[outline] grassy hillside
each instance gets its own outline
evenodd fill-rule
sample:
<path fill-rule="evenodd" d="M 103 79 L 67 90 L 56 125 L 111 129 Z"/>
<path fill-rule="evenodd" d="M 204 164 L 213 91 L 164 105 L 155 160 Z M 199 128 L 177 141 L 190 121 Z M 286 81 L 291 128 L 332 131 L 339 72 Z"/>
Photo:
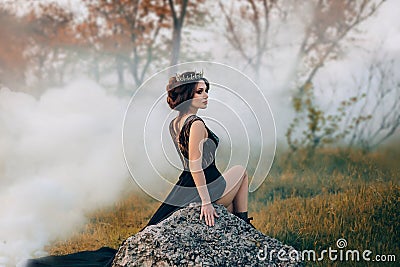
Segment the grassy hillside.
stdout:
<path fill-rule="evenodd" d="M 269 176 L 258 190 L 250 195 L 249 208 L 250 215 L 255 218 L 254 225 L 262 232 L 293 246 L 299 250 L 312 249 L 319 255 L 323 249 L 337 249 L 336 242 L 340 237 L 346 239 L 347 245 L 343 250 L 357 249 L 361 252 L 367 249 L 372 251 L 371 258 L 377 254 L 395 254 L 398 262 L 400 261 L 400 182 L 400 153 L 389 149 L 365 155 L 357 151 L 345 151 L 337 149 L 324 149 L 311 154 L 307 151 L 301 151 L 295 154 L 288 153 L 277 155 Z M 69 240 L 59 240 L 47 248 L 50 254 L 64 254 L 86 249 L 93 250 L 103 246 L 118 247 L 123 240 L 139 231 L 160 204 L 144 194 L 129 192 L 113 206 L 87 215 L 90 219 L 84 229 Z M 324 261 L 309 262 L 310 265 L 351 266 L 357 265 L 355 261 L 349 262 L 330 261 L 326 255 Z M 358 266 L 368 266 L 367 262 L 359 261 Z M 388 263 L 384 266 L 395 266 L 395 263 Z"/>

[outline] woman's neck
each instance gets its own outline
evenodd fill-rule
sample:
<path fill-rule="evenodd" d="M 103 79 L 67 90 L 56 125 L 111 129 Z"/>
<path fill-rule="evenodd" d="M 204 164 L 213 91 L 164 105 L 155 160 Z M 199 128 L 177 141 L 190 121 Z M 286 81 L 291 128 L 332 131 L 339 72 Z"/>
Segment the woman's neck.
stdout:
<path fill-rule="evenodd" d="M 178 116 L 178 117 L 182 117 L 181 118 L 185 116 L 185 115 L 189 116 L 192 115 L 196 115 L 198 110 L 197 109 L 193 110 L 189 109 L 187 112 L 183 113 L 180 112 Z"/>

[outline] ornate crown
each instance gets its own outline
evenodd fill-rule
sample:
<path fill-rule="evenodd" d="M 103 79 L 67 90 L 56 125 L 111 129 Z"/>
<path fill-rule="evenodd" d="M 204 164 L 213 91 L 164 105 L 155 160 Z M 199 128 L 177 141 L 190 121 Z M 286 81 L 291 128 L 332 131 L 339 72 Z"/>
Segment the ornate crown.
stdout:
<path fill-rule="evenodd" d="M 193 81 L 197 81 L 203 78 L 203 74 L 204 74 L 203 70 L 200 72 L 196 72 L 196 69 L 193 73 L 192 71 L 189 75 L 187 72 L 185 73 L 180 74 L 176 73 L 176 81 L 179 82 L 185 83 Z"/>

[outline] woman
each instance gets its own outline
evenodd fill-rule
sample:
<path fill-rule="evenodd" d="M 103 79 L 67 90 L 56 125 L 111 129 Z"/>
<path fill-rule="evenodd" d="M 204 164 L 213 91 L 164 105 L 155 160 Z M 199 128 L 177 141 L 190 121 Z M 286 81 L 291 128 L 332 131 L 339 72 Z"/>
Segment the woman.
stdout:
<path fill-rule="evenodd" d="M 209 84 L 207 80 L 203 78 L 202 73 L 187 72 L 170 78 L 167 86 L 168 94 L 167 102 L 171 108 L 179 111 L 178 115 L 170 124 L 170 132 L 183 164 L 184 169 L 177 183 L 163 203 L 152 217 L 147 225 L 153 225 L 165 219 L 178 209 L 187 205 L 192 202 L 202 202 L 200 220 L 204 219 L 207 226 L 213 226 L 218 215 L 213 207 L 212 202 L 224 205 L 228 210 L 251 225 L 250 220 L 247 216 L 248 178 L 245 169 L 239 165 L 232 167 L 222 175 L 215 166 L 215 151 L 219 141 L 218 137 L 207 127 L 202 119 L 196 115 L 199 108 L 203 109 L 207 107 Z M 60 256 L 52 256 L 29 260 L 27 264 L 28 267 L 63 266 L 111 266 L 116 252 L 115 249 L 104 247 L 96 251 L 86 251 Z"/>
<path fill-rule="evenodd" d="M 170 78 L 166 89 L 168 93 L 167 100 L 170 108 L 179 112 L 176 118 L 171 121 L 169 130 L 181 160 L 184 169 L 179 177 L 178 181 L 164 202 L 158 209 L 150 220 L 147 225 L 154 225 L 168 217 L 176 210 L 193 202 L 201 202 L 200 220 L 204 219 L 207 226 L 214 226 L 217 215 L 212 203 L 222 204 L 231 212 L 254 227 L 249 221 L 253 219 L 248 217 L 248 177 L 245 168 L 239 165 L 234 166 L 221 175 L 215 164 L 215 152 L 220 139 L 207 127 L 202 119 L 196 115 L 198 110 L 207 108 L 208 100 L 209 82 L 203 76 L 203 72 L 185 72 Z"/>

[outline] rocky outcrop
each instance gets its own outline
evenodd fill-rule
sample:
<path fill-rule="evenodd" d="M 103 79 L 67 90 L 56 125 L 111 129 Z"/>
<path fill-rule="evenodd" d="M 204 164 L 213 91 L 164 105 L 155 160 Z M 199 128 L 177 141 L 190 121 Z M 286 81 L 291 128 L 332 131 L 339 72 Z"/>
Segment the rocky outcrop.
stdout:
<path fill-rule="evenodd" d="M 200 210 L 200 204 L 194 203 L 177 211 L 159 224 L 148 226 L 142 231 L 124 241 L 113 260 L 113 267 L 126 266 L 302 266 L 301 262 L 296 259 L 297 251 L 292 247 L 284 244 L 276 239 L 269 237 L 254 229 L 246 223 L 229 212 L 222 205 L 214 204 L 216 210 L 219 215 L 214 226 L 209 227 L 204 222 L 199 220 Z"/>

